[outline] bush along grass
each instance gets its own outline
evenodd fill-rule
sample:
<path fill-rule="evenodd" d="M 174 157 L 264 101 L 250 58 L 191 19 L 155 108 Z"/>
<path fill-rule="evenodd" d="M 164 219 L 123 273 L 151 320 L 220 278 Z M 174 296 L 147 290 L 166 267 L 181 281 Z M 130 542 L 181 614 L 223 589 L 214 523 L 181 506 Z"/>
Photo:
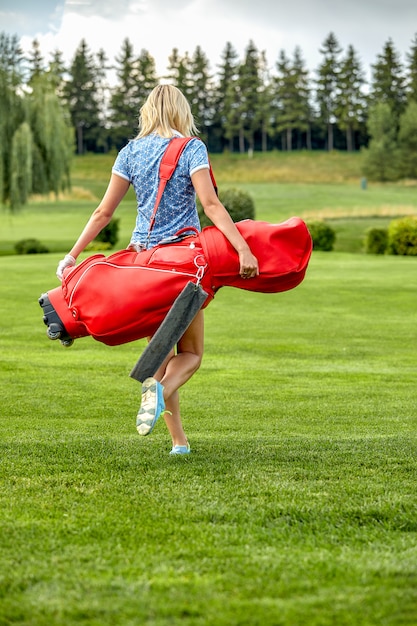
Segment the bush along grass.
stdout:
<path fill-rule="evenodd" d="M 403 218 L 394 220 L 389 223 L 388 228 L 372 228 L 367 230 L 365 243 L 366 253 L 382 254 L 386 253 L 395 255 L 408 256 L 417 256 L 417 217 L 408 216 Z"/>
<path fill-rule="evenodd" d="M 23 239 L 16 243 L 14 247 L 16 254 L 29 254 L 48 253 L 49 249 L 43 244 L 38 240 L 34 238 L 29 238 L 27 239 Z"/>
<path fill-rule="evenodd" d="M 255 219 L 255 204 L 251 195 L 247 192 L 237 188 L 229 188 L 219 192 L 219 198 L 229 213 L 233 221 L 236 222 L 247 219 Z M 200 202 L 198 200 L 197 205 L 200 222 L 202 227 L 212 225 L 211 221 L 205 214 Z"/>
<path fill-rule="evenodd" d="M 366 231 L 365 242 L 365 249 L 367 253 L 374 254 L 383 254 L 386 252 L 388 243 L 388 229 L 382 228 L 373 227 Z"/>
<path fill-rule="evenodd" d="M 336 240 L 336 233 L 334 229 L 328 224 L 324 221 L 312 220 L 314 221 L 308 221 L 307 225 L 313 241 L 313 249 L 321 251 L 332 251 Z"/>
<path fill-rule="evenodd" d="M 391 254 L 409 256 L 417 256 L 417 217 L 409 216 L 391 222 L 388 228 L 388 238 L 387 251 Z"/>
<path fill-rule="evenodd" d="M 120 218 L 116 217 L 112 217 L 110 221 L 101 231 L 97 236 L 94 241 L 97 242 L 108 244 L 109 248 L 114 247 L 117 243 L 119 238 Z"/>
<path fill-rule="evenodd" d="M 411 626 L 417 623 L 417 549 L 415 372 L 417 367 L 415 309 L 417 282 L 415 259 L 407 257 L 314 252 L 304 283 L 284 294 L 259 294 L 224 288 L 206 310 L 205 356 L 201 368 L 181 391 L 182 415 L 193 453 L 185 460 L 169 457 L 170 441 L 162 418 L 150 437 L 139 438 L 134 427 L 141 387 L 128 376 L 146 341 L 110 348 L 88 338 L 78 339 L 69 350 L 47 339 L 37 298 L 56 283 L 54 272 L 60 255 L 14 256 L 0 258 L 1 408 L 0 431 L 0 624 L 28 626 L 208 626 L 296 626 Z M 10 317 L 10 302 L 20 315 Z"/>

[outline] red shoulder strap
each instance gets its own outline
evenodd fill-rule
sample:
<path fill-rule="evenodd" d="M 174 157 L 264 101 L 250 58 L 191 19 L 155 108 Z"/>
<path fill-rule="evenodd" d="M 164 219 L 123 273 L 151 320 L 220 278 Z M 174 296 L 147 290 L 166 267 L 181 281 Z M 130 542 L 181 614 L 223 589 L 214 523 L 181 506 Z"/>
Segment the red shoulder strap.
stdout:
<path fill-rule="evenodd" d="M 172 176 L 175 170 L 181 155 L 188 142 L 195 137 L 173 137 L 168 144 L 160 164 L 159 173 L 160 180 L 167 182 Z"/>
<path fill-rule="evenodd" d="M 175 137 L 170 140 L 161 161 L 159 171 L 159 184 L 158 191 L 151 219 L 148 234 L 148 238 L 154 225 L 157 210 L 167 183 L 173 175 L 181 155 L 188 142 L 193 139 L 200 139 L 197 137 Z M 213 172 L 212 171 L 211 164 L 209 164 L 210 174 L 213 185 L 217 194 L 217 187 Z"/>

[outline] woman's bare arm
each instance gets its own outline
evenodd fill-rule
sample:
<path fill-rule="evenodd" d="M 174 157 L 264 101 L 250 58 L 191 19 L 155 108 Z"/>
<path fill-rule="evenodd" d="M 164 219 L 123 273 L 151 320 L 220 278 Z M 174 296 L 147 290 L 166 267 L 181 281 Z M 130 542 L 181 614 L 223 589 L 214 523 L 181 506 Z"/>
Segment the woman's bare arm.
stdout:
<path fill-rule="evenodd" d="M 213 185 L 208 169 L 201 169 L 194 173 L 191 178 L 193 185 L 203 207 L 204 211 L 207 216 L 213 223 L 225 236 L 238 253 L 240 264 L 240 274 L 247 278 L 253 277 L 259 274 L 258 260 L 253 255 L 247 243 L 240 233 L 229 214 L 218 198 Z"/>
<path fill-rule="evenodd" d="M 127 192 L 130 184 L 127 180 L 115 174 L 112 174 L 106 191 L 100 203 L 91 216 L 77 241 L 74 245 L 69 254 L 76 259 L 77 257 L 85 248 L 99 233 L 110 221 L 117 207 Z"/>

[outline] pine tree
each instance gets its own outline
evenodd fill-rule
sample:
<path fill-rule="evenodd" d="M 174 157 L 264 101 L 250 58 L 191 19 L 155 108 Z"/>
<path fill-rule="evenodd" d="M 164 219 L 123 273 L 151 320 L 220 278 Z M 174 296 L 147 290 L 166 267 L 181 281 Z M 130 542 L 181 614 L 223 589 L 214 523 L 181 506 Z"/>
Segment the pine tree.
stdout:
<path fill-rule="evenodd" d="M 107 152 L 109 147 L 108 142 L 108 138 L 107 119 L 110 96 L 111 89 L 107 80 L 107 74 L 111 67 L 104 49 L 100 49 L 96 56 L 96 98 L 98 109 L 98 117 L 99 123 L 95 132 L 96 151 L 100 150 Z"/>
<path fill-rule="evenodd" d="M 300 135 L 305 132 L 307 148 L 311 150 L 311 124 L 313 114 L 310 99 L 309 73 L 306 67 L 305 60 L 303 59 L 301 49 L 297 46 L 294 51 L 292 71 L 293 69 L 295 88 L 295 97 L 294 106 L 297 112 L 298 123 L 296 129 Z"/>
<path fill-rule="evenodd" d="M 155 60 L 147 50 L 142 49 L 137 61 L 137 71 L 136 92 L 136 96 L 139 106 L 135 114 L 138 115 L 139 109 L 143 104 L 150 93 L 158 83 L 158 80 L 156 70 Z"/>
<path fill-rule="evenodd" d="M 408 102 L 417 102 L 417 34 L 416 34 L 412 43 L 410 51 L 406 54 L 407 62 L 407 68 L 408 72 L 407 79 L 407 98 Z"/>
<path fill-rule="evenodd" d="M 202 138 L 207 143 L 209 130 L 213 117 L 213 111 L 211 79 L 209 64 L 207 57 L 198 45 L 190 61 L 190 70 L 193 80 L 188 95 L 190 105 Z"/>
<path fill-rule="evenodd" d="M 339 75 L 340 71 L 340 55 L 342 51 L 335 35 L 331 32 L 323 43 L 320 53 L 324 56 L 324 60 L 320 65 L 318 69 L 318 78 L 316 82 L 316 96 L 321 120 L 327 129 L 327 148 L 330 152 L 334 147 L 334 124 L 336 120 L 335 114 L 337 105 L 336 96 L 337 96 Z"/>
<path fill-rule="evenodd" d="M 350 45 L 344 57 L 334 34 L 330 33 L 323 43 L 320 50 L 324 57 L 314 82 L 310 80 L 299 47 L 292 58 L 283 51 L 282 66 L 277 77 L 271 76 L 265 53 L 259 53 L 251 41 L 241 63 L 229 41 L 226 46 L 215 82 L 209 71 L 207 57 L 199 45 L 192 55 L 180 55 L 176 47 L 169 58 L 168 79 L 182 90 L 191 103 L 204 138 L 209 139 L 217 149 L 222 149 L 227 141 L 232 150 L 238 138 L 240 150 L 254 149 L 255 143 L 265 150 L 272 135 L 272 125 L 282 133 L 282 145 L 291 148 L 305 146 L 311 148 L 311 126 L 314 119 L 319 120 L 327 135 L 326 145 L 329 150 L 334 147 L 334 127 L 345 131 L 347 150 L 355 149 L 355 141 L 362 141 L 362 131 L 368 107 L 382 101 L 390 105 L 398 131 L 400 116 L 411 101 L 417 101 L 417 35 L 413 38 L 404 68 L 391 40 L 387 42 L 374 65 L 369 97 L 365 104 L 363 71 L 355 50 Z M 10 154 L 6 155 L 6 145 L 10 149 L 13 134 L 25 118 L 23 94 L 40 75 L 46 75 L 56 94 L 68 103 L 78 139 L 77 151 L 107 149 L 109 141 L 119 149 L 136 131 L 138 110 L 149 92 L 158 82 L 153 57 L 145 49 L 135 58 L 132 46 L 117 59 L 118 83 L 109 97 L 107 73 L 111 69 L 103 51 L 92 56 L 83 40 L 77 50 L 70 68 L 64 67 L 61 51 L 56 51 L 48 67 L 43 58 L 38 41 L 34 40 L 25 65 L 19 62 L 18 40 L 3 33 L 0 37 L 0 156 L 0 192 L 3 199 L 8 197 L 10 178 Z M 316 91 L 313 110 L 310 98 L 313 87 Z M 279 88 L 277 95 L 272 88 L 275 81 Z"/>
<path fill-rule="evenodd" d="M 189 99 L 190 91 L 190 85 L 192 82 L 192 78 L 190 70 L 190 59 L 187 52 L 183 57 L 180 56 L 177 48 L 174 48 L 168 60 L 168 73 L 166 77 L 173 85 L 180 89 L 186 98 Z"/>
<path fill-rule="evenodd" d="M 279 53 L 279 57 L 276 65 L 277 69 L 277 75 L 275 79 L 275 91 L 276 131 L 282 134 L 282 147 L 287 150 L 292 150 L 292 140 L 293 120 L 291 104 L 293 95 L 292 90 L 292 82 L 290 60 L 283 48 Z"/>
<path fill-rule="evenodd" d="M 354 48 L 350 45 L 347 50 L 346 57 L 341 61 L 338 83 L 338 92 L 336 98 L 336 107 L 335 112 L 339 127 L 346 132 L 346 143 L 348 152 L 354 150 L 354 133 L 365 120 L 366 106 L 366 97 L 363 91 L 363 86 L 365 83 L 364 73 L 362 69 L 361 63 Z"/>
<path fill-rule="evenodd" d="M 133 45 L 127 37 L 123 42 L 121 52 L 116 58 L 116 68 L 117 84 L 113 89 L 110 101 L 110 134 L 112 142 L 119 150 L 132 137 L 137 126 L 137 120 L 140 103 L 139 95 L 137 87 L 137 61 L 134 55 Z"/>
<path fill-rule="evenodd" d="M 215 95 L 215 118 L 226 139 L 229 139 L 229 150 L 233 152 L 233 143 L 234 137 L 237 131 L 236 124 L 236 116 L 233 114 L 237 107 L 237 96 L 236 87 L 238 76 L 239 61 L 237 53 L 231 43 L 227 42 L 222 55 L 222 62 L 219 67 L 219 77 L 218 86 Z"/>
<path fill-rule="evenodd" d="M 245 152 L 245 141 L 246 139 L 250 151 L 254 151 L 255 133 L 259 130 L 260 108 L 259 110 L 260 99 L 259 95 L 260 85 L 260 60 L 259 53 L 253 41 L 250 41 L 246 49 L 244 61 L 240 64 L 238 74 L 238 79 L 236 84 L 238 100 L 237 101 L 237 116 L 239 127 L 239 152 Z"/>
<path fill-rule="evenodd" d="M 260 56 L 259 71 L 260 78 L 259 99 L 259 118 L 261 137 L 261 148 L 263 152 L 267 150 L 268 144 L 268 137 L 272 135 L 272 117 L 271 112 L 273 95 L 272 97 L 273 85 L 269 69 L 265 52 L 263 51 Z"/>
<path fill-rule="evenodd" d="M 400 56 L 390 38 L 384 46 L 382 53 L 378 55 L 376 63 L 372 65 L 372 76 L 370 94 L 370 104 L 385 103 L 389 106 L 397 124 L 398 124 L 399 117 L 404 110 L 406 105 L 406 85 L 403 66 L 400 60 Z"/>
<path fill-rule="evenodd" d="M 39 41 L 35 38 L 32 42 L 32 48 L 29 54 L 28 60 L 29 68 L 29 78 L 28 83 L 29 85 L 38 77 L 46 71 L 44 59 L 41 52 Z"/>
<path fill-rule="evenodd" d="M 61 51 L 55 50 L 52 54 L 47 73 L 50 82 L 54 89 L 56 94 L 64 101 L 64 94 L 63 90 L 64 84 L 64 77 L 66 70 L 65 64 L 63 60 L 63 55 Z"/>
<path fill-rule="evenodd" d="M 288 150 L 292 150 L 293 144 L 293 132 L 297 129 L 299 133 L 309 131 L 311 113 L 309 103 L 308 74 L 305 68 L 300 49 L 296 48 L 294 52 L 294 56 L 292 62 L 287 56 L 284 50 L 280 51 L 279 58 L 277 62 L 277 69 L 278 73 L 275 80 L 276 105 L 277 117 L 276 128 L 278 132 L 283 132 L 283 137 L 282 144 Z"/>
<path fill-rule="evenodd" d="M 71 115 L 73 125 L 76 131 L 77 153 L 82 154 L 86 149 L 95 150 L 97 141 L 97 133 L 100 122 L 99 114 L 100 109 L 97 97 L 97 66 L 85 40 L 82 40 L 75 54 L 69 70 L 70 78 L 66 83 L 64 87 L 64 93 Z"/>

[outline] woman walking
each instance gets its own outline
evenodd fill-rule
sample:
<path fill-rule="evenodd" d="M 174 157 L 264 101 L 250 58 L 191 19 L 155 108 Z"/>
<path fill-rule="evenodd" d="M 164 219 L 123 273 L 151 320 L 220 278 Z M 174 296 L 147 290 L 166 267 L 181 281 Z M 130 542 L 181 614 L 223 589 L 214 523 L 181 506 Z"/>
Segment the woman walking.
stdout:
<path fill-rule="evenodd" d="M 157 193 L 159 165 L 170 139 L 177 136 L 194 137 L 197 132 L 189 104 L 180 90 L 170 85 L 159 85 L 151 92 L 141 110 L 139 120 L 139 134 L 122 149 L 117 156 L 106 192 L 70 252 L 58 265 L 57 276 L 61 280 L 65 268 L 75 265 L 77 257 L 110 221 L 117 207 L 127 192 L 130 185 L 134 188 L 137 200 L 137 216 L 129 247 L 138 251 L 151 248 L 184 227 L 200 228 L 195 199 L 197 193 L 206 215 L 223 234 L 238 253 L 241 277 L 250 278 L 258 274 L 258 262 L 217 196 L 210 175 L 208 154 L 204 143 L 197 138 L 188 142 L 180 158 L 176 169 L 163 194 L 152 229 L 150 223 Z M 204 311 L 199 311 L 191 324 L 154 376 L 145 380 L 142 386 L 142 401 L 137 417 L 137 430 L 140 435 L 148 435 L 153 429 L 159 417 L 163 415 L 172 439 L 172 448 L 170 454 L 189 454 L 190 446 L 182 425 L 178 390 L 198 369 L 202 360 L 204 344 Z"/>

